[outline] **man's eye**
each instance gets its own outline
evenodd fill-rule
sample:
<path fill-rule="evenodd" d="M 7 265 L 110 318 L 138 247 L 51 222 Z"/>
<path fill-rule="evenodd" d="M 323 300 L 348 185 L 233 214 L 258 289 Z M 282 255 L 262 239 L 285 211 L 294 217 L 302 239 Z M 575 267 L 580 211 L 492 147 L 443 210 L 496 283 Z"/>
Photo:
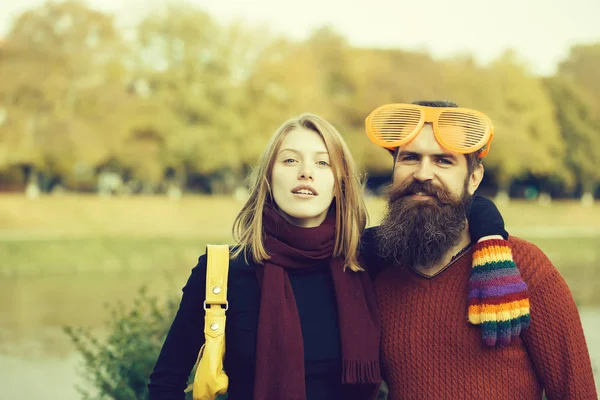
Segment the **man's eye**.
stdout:
<path fill-rule="evenodd" d="M 413 155 L 402 156 L 402 161 L 416 161 L 418 160 L 417 156 Z"/>
<path fill-rule="evenodd" d="M 442 164 L 448 165 L 452 165 L 452 161 L 448 159 L 444 158 L 440 158 L 439 160 L 438 158 L 438 162 Z"/>

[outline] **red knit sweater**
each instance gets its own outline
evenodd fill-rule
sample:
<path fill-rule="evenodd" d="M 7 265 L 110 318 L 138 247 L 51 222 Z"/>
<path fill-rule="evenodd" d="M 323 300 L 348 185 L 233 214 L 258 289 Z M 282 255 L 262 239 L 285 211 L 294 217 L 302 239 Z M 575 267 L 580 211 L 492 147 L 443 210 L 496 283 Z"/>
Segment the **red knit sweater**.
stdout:
<path fill-rule="evenodd" d="M 590 359 L 578 312 L 569 289 L 561 275 L 537 246 L 512 236 L 509 240 L 512 248 L 514 260 L 528 286 L 531 304 L 531 325 L 516 342 L 506 347 L 486 348 L 482 343 L 480 327 L 469 323 L 467 317 L 467 297 L 473 250 L 469 250 L 433 278 L 423 277 L 411 270 L 392 267 L 385 269 L 376 279 L 377 299 L 382 321 L 382 360 L 384 368 L 384 378 L 389 388 L 389 399 L 541 399 L 543 389 L 548 399 L 596 400 L 597 396 Z"/>

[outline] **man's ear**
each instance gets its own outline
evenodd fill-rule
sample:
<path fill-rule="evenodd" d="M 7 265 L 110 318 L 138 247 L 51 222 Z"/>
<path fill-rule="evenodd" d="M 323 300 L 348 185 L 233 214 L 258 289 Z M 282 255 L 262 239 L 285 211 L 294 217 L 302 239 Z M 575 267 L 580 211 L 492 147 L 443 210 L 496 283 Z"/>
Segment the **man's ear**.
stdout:
<path fill-rule="evenodd" d="M 479 186 L 483 178 L 484 174 L 484 168 L 482 164 L 478 164 L 476 168 L 474 169 L 469 178 L 467 189 L 470 195 L 473 195 Z"/>
<path fill-rule="evenodd" d="M 396 163 L 396 160 L 399 149 L 399 147 L 398 147 L 394 149 L 386 149 L 392 156 L 392 178 L 394 175 Z"/>

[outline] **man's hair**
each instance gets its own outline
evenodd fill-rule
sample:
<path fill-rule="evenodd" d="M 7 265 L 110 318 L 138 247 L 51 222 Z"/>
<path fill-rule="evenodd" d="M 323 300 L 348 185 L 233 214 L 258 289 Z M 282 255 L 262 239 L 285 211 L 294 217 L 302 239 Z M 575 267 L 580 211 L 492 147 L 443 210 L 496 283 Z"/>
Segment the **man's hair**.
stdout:
<path fill-rule="evenodd" d="M 440 108 L 445 107 L 452 107 L 457 108 L 458 106 L 457 104 L 451 101 L 441 100 L 434 100 L 430 101 L 424 100 L 426 101 L 416 101 L 412 102 L 412 104 L 419 105 L 427 107 L 436 107 Z"/>
<path fill-rule="evenodd" d="M 440 107 L 438 108 L 447 107 L 459 107 L 455 102 L 443 100 L 433 100 L 429 101 L 425 100 L 423 101 L 413 101 L 412 104 L 428 107 Z M 479 154 L 485 147 L 476 151 L 472 153 L 464 154 L 467 162 L 469 176 L 481 162 L 482 159 L 478 157 Z M 398 150 L 399 149 L 396 149 L 393 154 L 395 160 Z"/>

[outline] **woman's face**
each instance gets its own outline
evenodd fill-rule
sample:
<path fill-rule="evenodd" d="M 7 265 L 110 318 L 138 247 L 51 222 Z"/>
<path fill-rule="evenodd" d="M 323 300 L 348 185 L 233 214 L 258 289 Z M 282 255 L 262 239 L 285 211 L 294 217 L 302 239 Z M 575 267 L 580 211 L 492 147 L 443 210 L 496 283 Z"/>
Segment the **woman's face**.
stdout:
<path fill-rule="evenodd" d="M 334 193 L 334 178 L 327 149 L 321 135 L 311 130 L 303 128 L 295 128 L 285 135 L 276 154 L 271 177 L 271 187 L 274 200 L 285 219 L 294 225 L 304 227 L 316 227 L 322 223 L 332 202 Z"/>

